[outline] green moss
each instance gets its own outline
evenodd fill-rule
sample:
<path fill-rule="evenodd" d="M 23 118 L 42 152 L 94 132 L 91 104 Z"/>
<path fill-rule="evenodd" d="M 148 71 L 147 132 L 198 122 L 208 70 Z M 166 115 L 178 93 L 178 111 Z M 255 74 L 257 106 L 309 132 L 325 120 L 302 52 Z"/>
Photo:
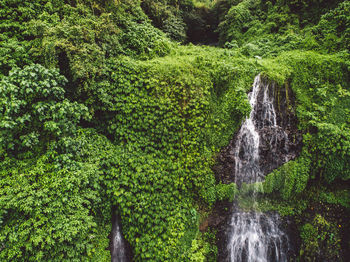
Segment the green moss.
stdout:
<path fill-rule="evenodd" d="M 274 191 L 279 191 L 283 199 L 287 199 L 296 194 L 303 192 L 306 187 L 309 177 L 310 167 L 310 163 L 308 158 L 300 157 L 297 160 L 288 162 L 281 167 L 274 171 L 268 175 L 263 183 L 264 191 L 266 193 L 270 193 Z"/>
<path fill-rule="evenodd" d="M 315 257 L 322 257 L 322 259 L 338 260 L 340 256 L 340 246 L 339 231 L 337 226 L 329 222 L 323 217 L 319 214 L 316 214 L 312 222 L 304 224 L 301 228 L 300 234 L 302 241 L 302 245 L 300 253 L 301 257 L 307 261 L 314 261 Z"/>
<path fill-rule="evenodd" d="M 303 242 L 303 247 L 300 252 L 302 256 L 308 256 L 305 254 L 309 254 L 309 257 L 311 254 L 315 254 L 319 251 L 318 240 L 317 242 L 318 233 L 316 228 L 312 225 L 308 223 L 304 225 L 303 226 L 300 231 L 300 235 Z"/>
<path fill-rule="evenodd" d="M 341 190 L 327 191 L 322 191 L 320 194 L 320 200 L 330 204 L 339 204 L 344 207 L 349 209 L 350 207 L 350 190 L 346 189 L 339 189 Z"/>

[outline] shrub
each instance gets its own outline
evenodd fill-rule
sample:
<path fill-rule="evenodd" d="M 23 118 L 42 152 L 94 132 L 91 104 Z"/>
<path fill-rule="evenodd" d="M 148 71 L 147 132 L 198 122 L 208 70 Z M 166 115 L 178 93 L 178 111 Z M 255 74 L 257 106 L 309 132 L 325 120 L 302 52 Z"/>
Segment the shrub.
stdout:
<path fill-rule="evenodd" d="M 0 216 L 2 220 L 0 224 L 0 243 L 1 247 L 0 260 L 5 261 L 13 260 L 18 261 L 110 261 L 110 255 L 106 248 L 109 242 L 107 237 L 111 229 L 110 219 L 111 211 L 111 204 L 107 199 L 103 184 L 103 172 L 100 164 L 102 159 L 113 155 L 113 147 L 108 140 L 89 130 L 79 130 L 73 135 L 51 143 L 48 150 L 41 156 L 23 161 L 6 158 L 0 168 Z"/>
<path fill-rule="evenodd" d="M 127 55 L 143 59 L 149 58 L 153 58 L 157 56 L 163 56 L 169 53 L 172 44 L 170 42 L 160 30 L 155 28 L 150 24 L 145 22 L 141 23 L 131 22 L 126 25 L 127 26 L 120 38 L 120 43 L 124 49 L 124 53 Z"/>
<path fill-rule="evenodd" d="M 66 79 L 59 74 L 57 70 L 49 70 L 40 65 L 27 66 L 22 69 L 13 69 L 8 76 L 3 78 L 0 83 L 0 127 L 1 151 L 17 155 L 17 154 L 26 152 L 29 150 L 34 154 L 36 146 L 45 144 L 49 141 L 64 136 L 72 135 L 76 129 L 76 124 L 83 118 L 89 118 L 88 111 L 86 107 L 76 102 L 71 102 L 64 97 L 65 91 L 63 87 L 66 83 Z"/>

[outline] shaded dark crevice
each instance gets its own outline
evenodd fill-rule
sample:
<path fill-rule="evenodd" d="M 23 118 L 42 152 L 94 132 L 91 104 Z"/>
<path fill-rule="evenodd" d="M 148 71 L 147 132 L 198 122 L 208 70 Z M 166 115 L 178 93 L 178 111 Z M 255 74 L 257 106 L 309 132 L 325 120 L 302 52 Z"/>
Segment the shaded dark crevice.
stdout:
<path fill-rule="evenodd" d="M 196 7 L 190 2 L 177 5 L 166 3 L 155 3 L 151 1 L 142 1 L 141 6 L 146 15 L 151 19 L 152 25 L 162 30 L 172 39 L 184 43 L 191 43 L 201 45 L 218 45 L 219 34 L 216 32 L 219 22 L 218 12 L 216 7 L 208 7 L 204 5 L 199 7 Z"/>
<path fill-rule="evenodd" d="M 187 26 L 187 31 L 186 33 L 187 37 L 187 41 L 194 44 L 211 45 L 217 46 L 219 39 L 219 35 L 216 31 L 219 22 L 215 10 L 204 7 L 198 8 L 193 12 L 184 16 L 184 20 Z"/>
<path fill-rule="evenodd" d="M 59 67 L 60 74 L 64 76 L 68 81 L 65 87 L 65 92 L 66 90 L 65 97 L 69 97 L 73 100 L 78 98 L 77 89 L 78 84 L 76 80 L 74 79 L 73 74 L 70 67 L 70 62 L 66 52 L 57 48 L 56 52 L 57 52 L 58 67 Z"/>

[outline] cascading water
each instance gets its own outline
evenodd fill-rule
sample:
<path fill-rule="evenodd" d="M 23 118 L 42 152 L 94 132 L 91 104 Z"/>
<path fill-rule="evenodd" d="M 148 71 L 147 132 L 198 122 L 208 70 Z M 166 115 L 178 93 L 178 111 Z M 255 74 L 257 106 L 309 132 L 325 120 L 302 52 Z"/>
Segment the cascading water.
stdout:
<path fill-rule="evenodd" d="M 261 157 L 259 147 L 261 140 L 260 134 L 269 129 L 271 134 L 268 138 L 270 147 L 286 147 L 283 149 L 288 150 L 288 137 L 281 127 L 277 126 L 277 120 L 274 105 L 274 89 L 263 83 L 259 74 L 255 79 L 251 93 L 248 96 L 252 110 L 249 116 L 243 124 L 237 136 L 234 152 L 235 168 L 235 182 L 239 187 L 243 183 L 252 183 L 262 181 L 264 174 L 261 164 Z M 228 247 L 228 261 L 247 262 L 282 261 L 287 261 L 288 237 L 279 227 L 279 218 L 277 214 L 269 215 L 257 212 L 242 212 L 236 209 L 232 216 L 229 230 Z M 256 196 L 256 188 L 253 192 L 253 200 Z M 288 157 L 284 157 L 283 162 L 289 161 Z"/>
<path fill-rule="evenodd" d="M 111 235 L 111 261 L 114 262 L 125 262 L 129 261 L 127 251 L 126 244 L 122 234 L 121 231 L 120 223 L 119 218 L 117 214 L 113 214 L 113 223 Z"/>
<path fill-rule="evenodd" d="M 264 262 L 265 261 L 287 261 L 286 249 L 288 251 L 288 239 L 284 232 L 279 229 L 279 217 L 276 215 L 267 215 L 255 212 L 248 213 L 242 212 L 237 212 L 232 216 L 231 225 L 233 229 L 231 232 L 231 237 L 229 241 L 229 251 L 230 261 Z"/>

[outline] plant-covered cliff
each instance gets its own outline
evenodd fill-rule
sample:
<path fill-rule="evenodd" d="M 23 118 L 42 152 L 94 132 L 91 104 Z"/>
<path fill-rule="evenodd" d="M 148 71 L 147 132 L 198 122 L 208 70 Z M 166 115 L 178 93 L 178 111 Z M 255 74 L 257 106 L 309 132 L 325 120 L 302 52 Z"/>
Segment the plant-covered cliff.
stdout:
<path fill-rule="evenodd" d="M 57 1 L 53 0 L 0 0 L 0 261 L 110 261 L 110 239 L 112 211 L 116 207 L 121 218 L 123 234 L 130 245 L 134 261 L 215 261 L 217 257 L 216 226 L 204 225 L 223 201 L 250 197 L 232 183 L 218 179 L 213 170 L 222 149 L 227 146 L 250 109 L 247 96 L 255 76 L 260 73 L 281 88 L 287 88 L 292 94 L 281 96 L 289 107 L 298 120 L 296 128 L 302 137 L 300 156 L 267 174 L 260 196 L 260 206 L 267 211 L 275 210 L 295 221 L 299 243 L 299 260 L 326 261 L 345 260 L 350 243 L 349 235 L 350 121 L 349 52 L 350 1 L 297 1 L 220 0 L 216 1 L 88 0 Z"/>

